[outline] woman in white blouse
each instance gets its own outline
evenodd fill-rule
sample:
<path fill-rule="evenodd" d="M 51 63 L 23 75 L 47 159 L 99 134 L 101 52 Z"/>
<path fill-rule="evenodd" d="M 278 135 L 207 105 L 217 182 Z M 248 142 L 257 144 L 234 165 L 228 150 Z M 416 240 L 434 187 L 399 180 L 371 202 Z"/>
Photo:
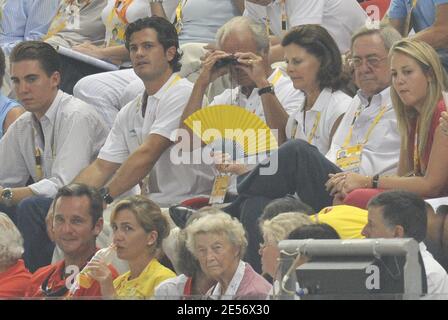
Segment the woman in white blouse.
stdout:
<path fill-rule="evenodd" d="M 284 126 L 283 134 L 279 134 L 279 143 L 295 138 L 302 139 L 317 147 L 321 153 L 326 154 L 330 146 L 332 138 L 341 120 L 351 101 L 351 97 L 339 90 L 344 82 L 342 74 L 342 63 L 339 50 L 334 40 L 323 27 L 316 25 L 304 25 L 293 29 L 284 37 L 282 44 L 285 50 L 285 55 L 287 66 L 287 72 L 291 79 L 295 88 L 301 90 L 305 93 L 306 98 L 303 104 L 296 113 L 290 116 L 279 109 L 278 116 L 283 119 Z"/>

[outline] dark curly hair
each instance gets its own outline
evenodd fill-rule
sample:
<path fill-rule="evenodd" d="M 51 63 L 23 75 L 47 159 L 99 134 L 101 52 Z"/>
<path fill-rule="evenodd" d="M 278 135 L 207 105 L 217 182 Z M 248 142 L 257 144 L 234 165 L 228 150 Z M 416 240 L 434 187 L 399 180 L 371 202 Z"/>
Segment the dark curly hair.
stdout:
<path fill-rule="evenodd" d="M 348 79 L 342 72 L 342 60 L 340 51 L 335 41 L 325 28 L 324 28 L 319 25 L 310 24 L 292 28 L 284 37 L 282 41 L 282 46 L 284 47 L 291 44 L 295 44 L 305 49 L 310 54 L 316 57 L 320 63 L 320 68 L 317 75 L 317 80 L 319 83 L 321 89 L 328 87 L 334 90 L 339 90 Z"/>
<path fill-rule="evenodd" d="M 173 72 L 177 72 L 181 70 L 181 65 L 180 60 L 182 56 L 180 52 L 179 45 L 178 36 L 174 25 L 165 19 L 157 16 L 153 16 L 136 20 L 135 22 L 129 24 L 126 29 L 125 34 L 125 46 L 129 51 L 129 48 L 131 37 L 134 33 L 148 28 L 154 29 L 156 31 L 158 40 L 166 51 L 169 48 L 174 46 L 176 49 L 176 53 L 173 59 L 169 63 L 172 68 Z"/>

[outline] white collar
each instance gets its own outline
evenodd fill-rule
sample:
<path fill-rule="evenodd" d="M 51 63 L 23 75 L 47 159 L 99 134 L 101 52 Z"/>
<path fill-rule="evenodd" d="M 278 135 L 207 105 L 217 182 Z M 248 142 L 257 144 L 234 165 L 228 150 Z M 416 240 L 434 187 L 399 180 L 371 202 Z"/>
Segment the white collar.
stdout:
<path fill-rule="evenodd" d="M 241 259 L 237 268 L 233 276 L 225 293 L 223 294 L 222 295 L 221 288 L 222 290 L 220 283 L 218 282 L 215 286 L 212 292 L 212 298 L 214 297 L 223 296 L 222 299 L 229 300 L 227 299 L 232 299 L 232 297 L 236 295 L 237 292 L 243 278 L 245 270 L 245 263 Z"/>
<path fill-rule="evenodd" d="M 324 88 L 321 92 L 310 110 L 307 111 L 321 112 L 327 107 L 332 97 L 332 90 L 329 88 Z"/>
<path fill-rule="evenodd" d="M 383 90 L 372 97 L 369 104 L 369 100 L 361 90 L 358 90 L 357 95 L 360 100 L 363 107 L 365 107 L 369 105 L 377 106 L 381 106 L 385 105 L 389 106 L 391 105 L 390 88 L 391 87 L 388 87 Z"/>

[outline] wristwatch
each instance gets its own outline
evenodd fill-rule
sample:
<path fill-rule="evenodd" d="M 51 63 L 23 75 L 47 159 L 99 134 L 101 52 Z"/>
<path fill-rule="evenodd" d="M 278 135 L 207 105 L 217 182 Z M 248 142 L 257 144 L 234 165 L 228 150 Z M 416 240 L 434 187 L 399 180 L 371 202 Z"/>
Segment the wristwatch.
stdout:
<path fill-rule="evenodd" d="M 114 201 L 114 199 L 109 193 L 109 189 L 108 187 L 104 187 L 100 189 L 99 192 L 105 203 L 110 204 Z"/>
<path fill-rule="evenodd" d="M 13 192 L 11 188 L 4 188 L 1 193 L 1 198 L 3 203 L 7 206 L 12 206 L 13 194 Z"/>
<path fill-rule="evenodd" d="M 273 95 L 274 91 L 274 87 L 271 83 L 269 86 L 259 89 L 258 92 L 259 96 L 261 96 L 263 94 L 268 93 L 272 93 Z"/>

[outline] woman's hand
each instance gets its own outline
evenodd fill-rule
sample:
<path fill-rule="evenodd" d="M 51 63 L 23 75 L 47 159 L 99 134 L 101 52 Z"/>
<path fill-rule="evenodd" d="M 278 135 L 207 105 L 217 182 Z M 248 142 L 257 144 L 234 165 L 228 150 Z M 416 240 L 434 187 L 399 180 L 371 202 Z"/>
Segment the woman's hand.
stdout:
<path fill-rule="evenodd" d="M 214 159 L 215 167 L 220 173 L 232 174 L 241 175 L 249 171 L 245 164 L 241 164 L 231 161 L 230 156 L 229 154 L 220 152 L 214 152 L 212 155 Z"/>
<path fill-rule="evenodd" d="M 105 283 L 111 282 L 113 281 L 112 274 L 110 270 L 106 264 L 102 261 L 97 259 L 90 261 L 86 266 L 87 270 L 87 274 L 95 280 L 99 282 L 100 284 Z"/>
<path fill-rule="evenodd" d="M 101 293 L 103 297 L 114 297 L 116 294 L 115 289 L 113 285 L 113 277 L 111 272 L 107 265 L 102 261 L 96 259 L 89 262 L 86 267 L 87 269 L 87 273 L 90 277 L 99 282 L 101 289 Z"/>
<path fill-rule="evenodd" d="M 342 172 L 335 174 L 330 174 L 329 176 L 330 178 L 325 185 L 327 190 L 332 197 L 338 194 L 338 197 L 344 197 L 353 190 L 361 188 L 370 188 L 371 179 L 369 177 L 354 173 L 346 172 Z"/>

